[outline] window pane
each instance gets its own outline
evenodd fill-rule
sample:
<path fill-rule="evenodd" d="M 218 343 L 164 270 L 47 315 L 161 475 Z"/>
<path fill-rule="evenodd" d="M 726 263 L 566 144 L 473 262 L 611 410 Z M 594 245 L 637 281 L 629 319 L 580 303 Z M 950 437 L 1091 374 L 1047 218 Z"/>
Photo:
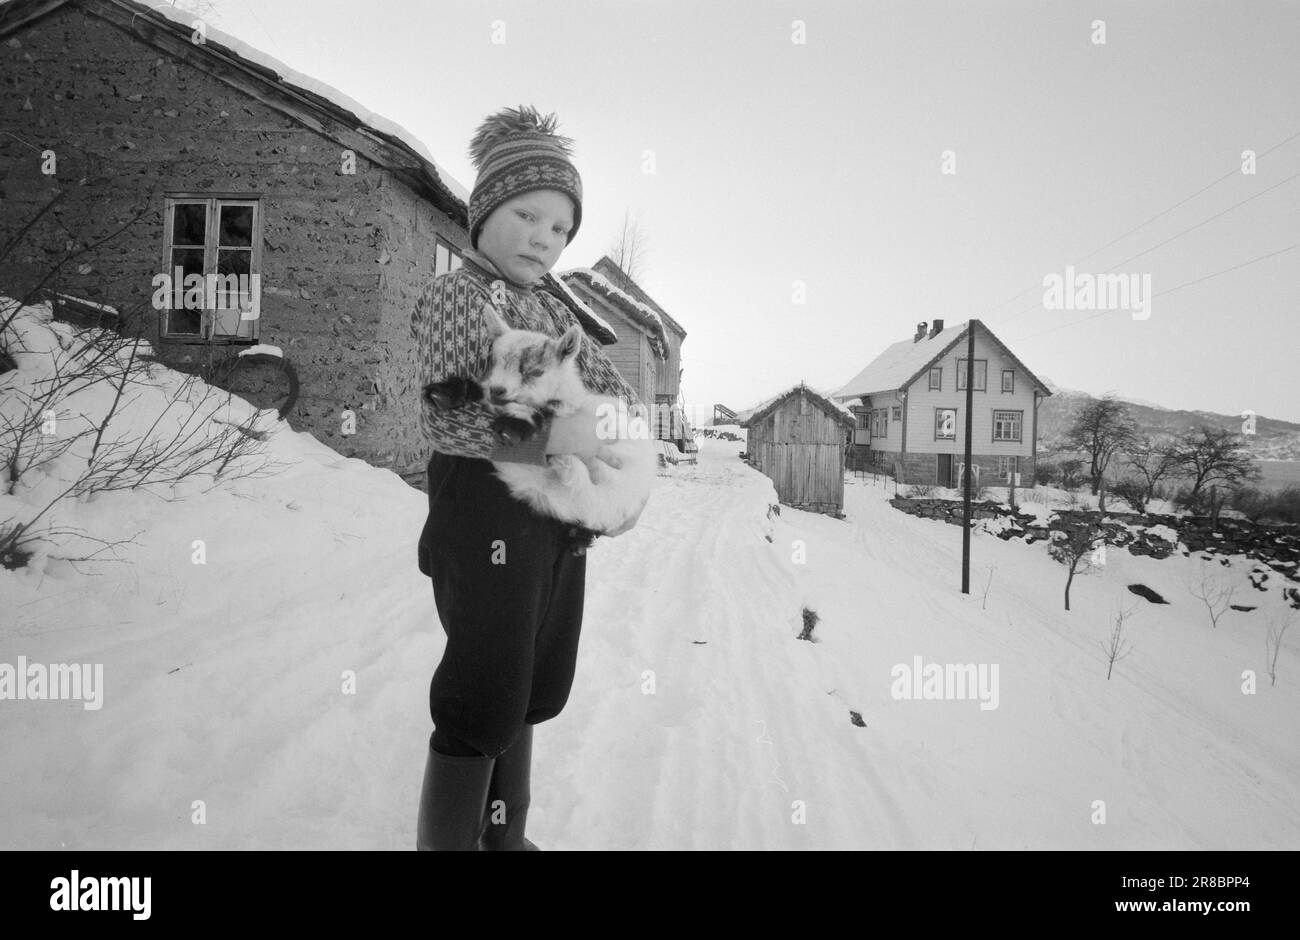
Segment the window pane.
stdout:
<path fill-rule="evenodd" d="M 220 223 L 219 246 L 252 247 L 253 216 L 253 206 L 223 205 L 220 208 Z"/>
<path fill-rule="evenodd" d="M 173 216 L 172 245 L 177 246 L 203 246 L 205 242 L 206 214 L 207 208 L 205 203 L 183 203 L 174 205 Z"/>
<path fill-rule="evenodd" d="M 172 254 L 172 267 L 168 274 L 172 279 L 172 309 L 168 316 L 168 333 L 199 334 L 203 305 L 203 299 L 201 279 L 203 274 L 204 250 L 200 249 L 173 249 Z M 186 278 L 191 274 L 198 275 L 197 288 L 191 292 L 187 298 L 185 287 Z"/>
<path fill-rule="evenodd" d="M 251 267 L 251 249 L 221 249 L 218 253 L 216 293 L 218 309 L 233 309 L 239 306 L 242 297 L 246 303 L 251 303 L 251 286 L 249 278 Z"/>
<path fill-rule="evenodd" d="M 439 242 L 435 249 L 435 276 L 440 276 L 450 270 L 449 263 L 449 253 L 446 247 Z"/>
<path fill-rule="evenodd" d="M 451 262 L 450 269 L 454 271 L 460 268 L 463 263 L 463 257 L 458 253 L 452 250 L 451 255 Z"/>

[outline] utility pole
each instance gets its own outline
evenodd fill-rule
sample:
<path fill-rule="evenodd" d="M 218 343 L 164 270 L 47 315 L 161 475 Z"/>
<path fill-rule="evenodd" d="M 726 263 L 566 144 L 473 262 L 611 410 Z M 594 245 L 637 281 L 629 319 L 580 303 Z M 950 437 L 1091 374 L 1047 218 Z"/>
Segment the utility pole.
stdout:
<path fill-rule="evenodd" d="M 974 365 L 975 346 L 974 337 L 977 320 L 971 319 L 968 324 L 967 384 L 966 395 L 964 454 L 962 557 L 962 594 L 970 594 L 970 553 L 972 453 Z"/>

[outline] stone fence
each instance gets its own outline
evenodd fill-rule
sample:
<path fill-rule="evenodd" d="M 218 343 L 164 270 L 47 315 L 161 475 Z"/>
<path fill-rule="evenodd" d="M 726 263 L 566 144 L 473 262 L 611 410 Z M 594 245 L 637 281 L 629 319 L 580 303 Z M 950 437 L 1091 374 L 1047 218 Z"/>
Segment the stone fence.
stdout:
<path fill-rule="evenodd" d="M 1095 526 L 1103 533 L 1107 544 L 1126 548 L 1131 554 L 1163 559 L 1177 551 L 1181 542 L 1185 556 L 1197 552 L 1227 555 L 1242 555 L 1256 560 L 1293 580 L 1300 580 L 1300 525 L 1262 525 L 1238 519 L 1220 518 L 1216 527 L 1209 517 L 1127 513 L 1090 510 L 1056 510 L 1044 525 L 1035 516 L 1010 510 L 1007 506 L 989 501 L 972 502 L 972 513 L 976 528 L 987 530 L 1003 539 L 1022 538 L 1028 543 L 1050 539 L 1052 530 L 1067 531 L 1085 525 Z M 896 509 L 912 515 L 962 525 L 962 502 L 957 500 L 895 498 L 889 501 Z"/>

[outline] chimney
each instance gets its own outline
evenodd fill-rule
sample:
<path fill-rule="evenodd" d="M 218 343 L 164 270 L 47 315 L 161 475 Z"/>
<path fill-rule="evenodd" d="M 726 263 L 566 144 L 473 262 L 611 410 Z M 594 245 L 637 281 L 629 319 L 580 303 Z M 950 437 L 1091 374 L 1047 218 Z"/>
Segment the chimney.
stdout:
<path fill-rule="evenodd" d="M 933 321 L 929 337 L 933 338 L 944 329 L 944 319 L 937 319 Z"/>
<path fill-rule="evenodd" d="M 917 331 L 914 337 L 914 343 L 918 342 L 926 336 L 927 322 L 922 321 L 917 324 Z"/>

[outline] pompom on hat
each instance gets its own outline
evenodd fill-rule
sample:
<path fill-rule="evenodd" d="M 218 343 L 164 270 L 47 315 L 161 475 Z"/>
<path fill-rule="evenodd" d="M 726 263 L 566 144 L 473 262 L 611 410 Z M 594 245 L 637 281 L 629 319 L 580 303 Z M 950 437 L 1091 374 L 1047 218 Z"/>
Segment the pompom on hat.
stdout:
<path fill-rule="evenodd" d="M 566 244 L 572 241 L 580 226 L 582 191 L 580 175 L 570 160 L 572 140 L 556 134 L 557 120 L 554 114 L 543 116 L 530 106 L 521 106 L 517 109 L 507 108 L 485 119 L 470 142 L 469 154 L 478 174 L 469 202 L 468 211 L 471 246 L 476 248 L 479 233 L 488 216 L 503 203 L 525 192 L 553 188 L 569 196 L 574 205 L 574 224 L 568 234 Z"/>

